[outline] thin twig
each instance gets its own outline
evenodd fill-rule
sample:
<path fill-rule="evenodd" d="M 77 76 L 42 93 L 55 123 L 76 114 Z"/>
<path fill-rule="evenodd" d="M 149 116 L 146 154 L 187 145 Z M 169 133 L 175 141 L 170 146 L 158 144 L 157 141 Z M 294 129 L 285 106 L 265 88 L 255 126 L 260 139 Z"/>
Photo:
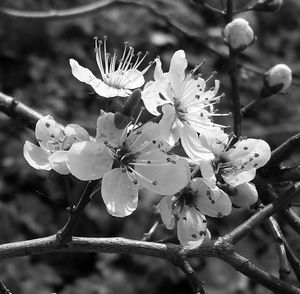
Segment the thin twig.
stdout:
<path fill-rule="evenodd" d="M 225 15 L 225 11 L 219 9 L 215 7 L 214 7 L 206 2 L 205 0 L 193 0 L 195 3 L 201 5 L 212 12 L 217 13 L 215 14 Z"/>
<path fill-rule="evenodd" d="M 284 168 L 280 169 L 279 172 L 276 173 L 276 181 L 300 181 L 300 166 L 295 166 L 297 167 Z"/>
<path fill-rule="evenodd" d="M 259 170 L 261 174 L 268 174 L 268 172 L 274 168 L 274 166 L 278 165 L 283 161 L 288 158 L 294 153 L 298 151 L 299 153 L 300 149 L 300 133 L 298 133 L 293 136 L 283 143 L 273 151 L 270 159 L 266 165 Z"/>
<path fill-rule="evenodd" d="M 280 213 L 283 217 L 286 222 L 293 228 L 296 233 L 300 235 L 300 217 L 296 214 L 292 208 L 287 209 L 289 210 L 284 210 Z"/>
<path fill-rule="evenodd" d="M 289 263 L 288 260 L 285 246 L 283 240 L 285 239 L 275 218 L 271 216 L 271 217 L 266 220 L 266 225 L 270 232 L 276 243 L 276 247 L 278 252 L 279 260 L 279 276 L 281 280 L 288 281 L 290 273 Z"/>
<path fill-rule="evenodd" d="M 300 281 L 300 262 L 287 242 L 286 239 L 283 239 L 283 243 L 284 243 L 288 259 L 290 264 L 293 269 L 294 272 L 296 276 L 298 281 Z"/>
<path fill-rule="evenodd" d="M 92 182 L 90 180 L 86 186 L 84 191 L 75 209 L 70 210 L 69 218 L 67 222 L 63 228 L 57 232 L 57 238 L 60 240 L 61 244 L 65 244 L 71 240 L 79 222 L 80 217 L 83 212 L 83 211 L 88 204 L 91 200 L 92 196 L 92 191 L 95 186 L 97 182 L 96 181 Z M 98 188 L 97 191 L 99 191 Z"/>
<path fill-rule="evenodd" d="M 242 224 L 234 229 L 224 237 L 227 240 L 234 244 L 241 240 L 245 236 L 251 231 L 252 231 L 254 227 L 260 224 L 275 213 L 275 212 L 286 209 L 295 195 L 299 192 L 300 188 L 300 183 L 296 183 L 295 185 L 290 188 L 287 192 L 282 195 L 272 203 L 269 204 L 253 215 Z"/>
<path fill-rule="evenodd" d="M 241 136 L 242 120 L 240 100 L 240 97 L 238 85 L 238 72 L 237 55 L 236 51 L 229 47 L 229 63 L 228 72 L 230 77 L 233 107 L 233 130 L 236 137 L 236 140 Z M 225 18 L 225 23 L 227 24 L 231 22 L 233 18 L 233 0 L 227 0 L 227 6 Z"/>
<path fill-rule="evenodd" d="M 189 281 L 192 288 L 194 294 L 204 294 L 206 293 L 204 288 L 203 287 L 203 283 L 197 276 L 195 272 L 189 263 L 185 258 L 183 258 L 181 263 L 178 265 L 181 269 L 186 275 Z"/>

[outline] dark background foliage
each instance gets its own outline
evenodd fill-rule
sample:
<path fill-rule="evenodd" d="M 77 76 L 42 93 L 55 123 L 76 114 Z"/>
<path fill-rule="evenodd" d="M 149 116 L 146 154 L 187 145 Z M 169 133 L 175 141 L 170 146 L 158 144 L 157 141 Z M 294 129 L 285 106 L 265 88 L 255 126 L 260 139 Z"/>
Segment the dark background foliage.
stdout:
<path fill-rule="evenodd" d="M 68 62 L 69 58 L 74 58 L 97 74 L 97 69 L 93 49 L 93 36 L 109 35 L 109 49 L 117 48 L 121 53 L 124 40 L 128 41 L 139 50 L 149 52 L 148 62 L 160 54 L 166 71 L 172 54 L 178 49 L 185 49 L 191 68 L 205 59 L 205 65 L 200 68 L 206 78 L 213 71 L 218 71 L 217 76 L 226 95 L 219 107 L 221 112 L 229 112 L 231 107 L 230 87 L 227 75 L 227 61 L 207 48 L 226 54 L 227 50 L 222 41 L 221 29 L 223 25 L 223 19 L 204 8 L 184 0 L 157 0 L 146 3 L 154 8 L 157 14 L 144 7 L 142 1 L 137 5 L 119 3 L 110 6 L 93 15 L 61 21 L 27 21 L 0 17 L 0 90 L 16 98 L 45 115 L 50 113 L 62 124 L 77 123 L 88 129 L 92 136 L 95 132 L 95 122 L 99 112 L 99 100 L 89 87 L 79 82 L 72 76 Z M 167 262 L 147 257 L 127 256 L 112 254 L 61 253 L 6 260 L 0 262 L 0 276 L 14 294 L 47 294 L 55 292 L 65 294 L 130 294 L 191 293 L 188 283 L 183 274 Z M 35 141 L 33 132 L 0 113 L 0 242 L 4 243 L 54 234 L 62 227 L 67 218 L 66 208 L 67 204 L 63 183 L 56 177 L 42 171 L 36 171 L 25 162 L 21 151 L 25 140 Z M 247 12 L 241 16 L 249 21 L 259 40 L 241 56 L 240 61 L 248 67 L 263 72 L 277 63 L 285 63 L 291 67 L 296 78 L 300 75 L 299 50 L 300 1 L 295 0 L 285 0 L 282 9 L 275 14 Z M 274 96 L 257 103 L 243 121 L 243 135 L 266 139 L 273 148 L 299 130 L 300 117 L 299 84 L 293 86 L 291 92 L 284 96 Z M 155 221 L 154 206 L 159 201 L 159 197 L 142 193 L 137 211 L 125 219 L 114 218 L 107 213 L 100 196 L 88 206 L 82 219 L 77 235 L 104 237 L 120 236 L 139 240 Z M 254 293 L 268 293 L 268 291 L 236 272 L 228 265 L 216 259 L 196 259 L 191 262 L 197 270 L 199 277 L 205 281 L 207 292 L 211 294 Z M 238 250 L 272 273 L 277 275 L 278 263 L 275 248 L 264 227 L 259 227 L 238 245 Z M 1 7 L 31 10 L 65 9 L 93 1 L 25 0 L 19 1 L 0 0 Z M 262 85 L 261 76 L 241 67 L 241 96 L 243 106 L 257 97 Z M 248 210 L 235 209 L 231 216 L 218 220 L 209 219 L 209 224 L 213 238 L 227 231 L 250 215 Z M 153 238 L 158 239 L 173 235 L 160 226 Z M 75 197 L 79 197 L 84 185 L 73 181 L 72 186 Z M 297 253 L 296 237 L 286 227 L 286 233 Z M 221 8 L 221 0 L 213 0 L 208 2 Z M 242 7 L 250 1 L 236 1 Z M 149 69 L 147 79 L 152 78 L 153 69 Z M 166 15 L 173 23 L 167 22 L 162 15 Z M 224 123 L 231 125 L 231 117 Z M 180 28 L 181 32 L 174 28 L 172 24 Z"/>

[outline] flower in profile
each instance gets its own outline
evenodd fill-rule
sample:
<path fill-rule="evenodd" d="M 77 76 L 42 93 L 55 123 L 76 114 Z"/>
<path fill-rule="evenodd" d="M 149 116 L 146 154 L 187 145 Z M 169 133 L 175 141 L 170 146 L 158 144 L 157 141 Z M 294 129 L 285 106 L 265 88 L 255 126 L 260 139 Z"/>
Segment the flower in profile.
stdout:
<path fill-rule="evenodd" d="M 95 37 L 95 51 L 97 64 L 99 68 L 101 77 L 100 79 L 96 78 L 90 70 L 81 66 L 76 60 L 70 59 L 70 65 L 72 70 L 72 74 L 80 81 L 90 85 L 98 95 L 106 98 L 117 97 L 115 96 L 126 97 L 132 93 L 132 90 L 141 87 L 145 82 L 143 74 L 150 68 L 151 63 L 141 71 L 138 69 L 145 58 L 148 54 L 148 51 L 143 57 L 141 52 L 136 53 L 137 58 L 134 58 L 134 47 L 129 47 L 127 42 L 125 42 L 125 47 L 121 59 L 118 60 L 116 49 L 111 56 L 111 54 L 107 52 L 107 38 L 105 35 L 102 41 Z"/>
<path fill-rule="evenodd" d="M 158 210 L 164 223 L 168 229 L 173 229 L 176 224 L 177 230 L 177 235 L 180 242 L 183 246 L 189 246 L 190 248 L 194 248 L 200 245 L 205 239 L 208 232 L 207 227 L 207 223 L 205 215 L 219 218 L 230 214 L 232 205 L 230 199 L 226 193 L 220 189 L 213 183 L 208 180 L 201 178 L 194 178 L 185 188 L 176 194 L 162 198 L 158 206 Z"/>
<path fill-rule="evenodd" d="M 213 105 L 219 101 L 222 95 L 216 97 L 219 86 L 219 81 L 215 80 L 215 87 L 206 91 L 206 81 L 195 73 L 199 66 L 186 75 L 185 70 L 187 66 L 187 62 L 184 50 L 177 50 L 174 54 L 170 62 L 170 68 L 168 73 L 163 73 L 161 67 L 161 62 L 157 57 L 154 75 L 155 80 L 147 83 L 142 94 L 142 98 L 146 108 L 149 112 L 156 116 L 161 115 L 157 107 L 162 106 L 163 115 L 160 124 L 163 133 L 163 137 L 170 145 L 174 145 L 180 137 L 184 150 L 187 152 L 191 143 L 198 140 L 197 132 L 200 133 L 204 130 L 209 129 L 213 131 L 216 126 L 212 121 L 211 117 L 218 115 L 213 112 Z"/>
<path fill-rule="evenodd" d="M 287 65 L 283 64 L 277 64 L 268 70 L 264 75 L 264 84 L 263 88 L 261 92 L 261 97 L 266 97 L 270 96 L 274 94 L 286 94 L 288 91 L 292 83 L 292 70 Z"/>
<path fill-rule="evenodd" d="M 269 145 L 264 140 L 251 138 L 247 139 L 243 138 L 230 147 L 231 140 L 229 140 L 229 136 L 220 129 L 217 136 L 207 133 L 202 132 L 199 137 L 201 144 L 206 150 L 206 152 L 202 153 L 195 150 L 192 160 L 200 163 L 201 172 L 203 177 L 209 179 L 215 179 L 215 175 L 219 176 L 227 183 L 234 186 L 249 182 L 255 177 L 257 169 L 265 165 L 271 157 L 271 151 Z M 210 151 L 213 159 L 207 160 L 208 156 L 207 151 Z"/>
<path fill-rule="evenodd" d="M 112 216 L 123 217 L 129 215 L 136 209 L 138 201 L 138 190 L 145 187 L 155 193 L 167 195 L 176 193 L 188 183 L 189 171 L 186 161 L 169 155 L 164 152 L 166 147 L 160 139 L 160 127 L 155 123 L 150 122 L 140 126 L 132 124 L 123 129 L 116 128 L 114 121 L 114 114 L 102 111 L 97 122 L 97 129 L 96 142 L 83 142 L 75 144 L 71 147 L 69 157 L 67 164 L 72 174 L 81 180 L 92 180 L 102 178 L 102 185 L 101 192 L 108 211 Z M 113 168 L 103 173 L 102 169 L 103 165 L 103 145 L 105 150 L 110 153 L 110 166 Z"/>
<path fill-rule="evenodd" d="M 77 124 L 69 124 L 64 128 L 55 121 L 51 115 L 47 115 L 37 121 L 35 129 L 35 135 L 40 147 L 28 141 L 25 142 L 23 150 L 24 157 L 30 165 L 36 169 L 43 170 L 49 170 L 53 169 L 57 172 L 64 175 L 70 173 L 65 163 L 65 160 L 56 161 L 54 156 L 59 156 L 63 157 L 68 151 L 73 144 L 73 143 L 81 141 L 89 141 L 90 139 L 88 132 Z"/>

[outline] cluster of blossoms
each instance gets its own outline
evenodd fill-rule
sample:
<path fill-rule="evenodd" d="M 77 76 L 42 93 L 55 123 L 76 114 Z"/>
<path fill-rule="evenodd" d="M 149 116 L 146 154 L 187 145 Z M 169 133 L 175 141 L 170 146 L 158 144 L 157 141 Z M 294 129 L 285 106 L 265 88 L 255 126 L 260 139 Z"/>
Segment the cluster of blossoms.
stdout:
<path fill-rule="evenodd" d="M 225 133 L 223 126 L 215 123 L 212 118 L 221 114 L 216 113 L 215 106 L 224 95 L 218 95 L 219 81 L 215 81 L 214 87 L 207 89 L 207 81 L 197 74 L 198 67 L 186 74 L 187 62 L 183 49 L 176 51 L 170 60 L 169 72 L 163 72 L 160 58 L 155 58 L 154 80 L 146 83 L 143 76 L 150 66 L 142 70 L 138 69 L 145 57 L 138 53 L 135 59 L 134 49 L 126 44 L 121 58 L 119 62 L 115 51 L 111 56 L 107 51 L 106 38 L 102 41 L 96 40 L 95 52 L 101 78 L 96 78 L 89 69 L 84 68 L 71 58 L 70 63 L 73 75 L 80 81 L 89 84 L 100 96 L 108 99 L 118 96 L 127 101 L 133 90 L 142 87 L 141 98 L 146 109 L 154 116 L 153 120 L 143 123 L 138 122 L 139 117 L 122 126 L 116 124 L 117 113 L 101 111 L 97 121 L 96 136 L 91 138 L 86 130 L 77 125 L 68 125 L 64 127 L 56 123 L 51 116 L 42 117 L 36 125 L 36 137 L 40 147 L 26 141 L 24 147 L 24 155 L 29 164 L 36 169 L 53 170 L 61 174 L 71 174 L 80 180 L 85 181 L 102 179 L 101 194 L 108 212 L 113 216 L 122 217 L 130 215 L 137 207 L 139 190 L 145 188 L 163 197 L 157 207 L 163 222 L 169 230 L 176 228 L 179 241 L 183 246 L 196 247 L 211 235 L 207 228 L 206 216 L 219 218 L 230 214 L 233 202 L 236 206 L 249 206 L 257 201 L 257 193 L 254 185 L 248 182 L 254 179 L 256 170 L 267 163 L 270 157 L 270 148 L 264 140 L 240 138 L 234 144 L 231 136 Z M 174 146 L 181 144 L 186 156 L 180 156 L 174 153 Z"/>

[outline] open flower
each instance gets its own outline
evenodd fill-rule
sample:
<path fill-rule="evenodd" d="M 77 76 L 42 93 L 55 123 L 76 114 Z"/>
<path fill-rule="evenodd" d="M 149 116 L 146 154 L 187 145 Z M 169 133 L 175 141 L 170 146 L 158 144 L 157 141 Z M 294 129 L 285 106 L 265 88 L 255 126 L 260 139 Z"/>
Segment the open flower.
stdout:
<path fill-rule="evenodd" d="M 161 215 L 162 220 L 168 229 L 172 229 L 177 225 L 177 235 L 180 242 L 183 246 L 189 246 L 190 248 L 194 248 L 200 245 L 204 241 L 207 234 L 207 223 L 205 215 L 212 217 L 222 217 L 231 213 L 231 202 L 227 194 L 220 189 L 213 183 L 202 178 L 193 178 L 189 184 L 189 185 L 175 195 L 165 196 L 160 202 L 158 206 L 158 210 Z"/>
<path fill-rule="evenodd" d="M 129 215 L 136 209 L 138 201 L 138 190 L 141 188 L 147 188 L 153 192 L 166 195 L 173 194 L 177 192 L 187 184 L 188 180 L 188 170 L 186 161 L 172 156 L 165 153 L 163 144 L 160 139 L 160 131 L 159 126 L 155 123 L 150 122 L 140 127 L 131 125 L 124 129 L 117 129 L 114 123 L 114 114 L 102 111 L 97 123 L 97 129 L 96 142 L 86 142 L 75 144 L 70 149 L 69 159 L 67 163 L 70 170 L 73 175 L 82 180 L 92 180 L 102 178 L 102 196 L 108 211 L 112 216 L 123 217 Z M 110 161 L 108 159 L 107 164 L 103 162 L 103 155 L 104 151 L 110 153 Z M 110 162 L 112 169 L 103 174 L 103 166 L 108 167 Z"/>
<path fill-rule="evenodd" d="M 120 61 L 119 62 L 115 49 L 113 54 L 107 53 L 107 47 L 106 43 L 107 37 L 103 37 L 103 41 L 95 38 L 95 46 L 96 60 L 100 71 L 101 79 L 96 78 L 90 70 L 81 66 L 76 60 L 70 58 L 70 65 L 72 70 L 72 74 L 80 81 L 90 85 L 98 95 L 106 98 L 117 97 L 115 96 L 125 97 L 129 96 L 133 90 L 142 86 L 145 81 L 143 75 L 149 69 L 150 63 L 146 68 L 141 71 L 138 69 L 148 53 L 146 53 L 143 57 L 141 52 L 137 52 L 137 57 L 134 61 L 134 47 L 129 47 L 127 42 L 125 42 L 125 47 Z"/>
<path fill-rule="evenodd" d="M 230 143 L 228 135 L 224 133 L 220 128 L 217 136 L 207 133 L 200 134 L 199 138 L 201 146 L 207 150 L 204 152 L 197 150 L 193 153 L 193 160 L 200 163 L 201 172 L 203 177 L 209 179 L 215 179 L 215 174 L 222 177 L 225 182 L 231 185 L 236 186 L 251 181 L 255 177 L 257 169 L 265 165 L 271 157 L 271 151 L 269 145 L 264 140 L 251 138 L 247 139 L 242 138 L 229 148 Z M 211 151 L 210 156 L 208 156 L 207 151 Z"/>
<path fill-rule="evenodd" d="M 53 156 L 66 154 L 74 142 L 85 141 L 89 141 L 90 139 L 88 132 L 77 124 L 69 124 L 64 128 L 60 125 L 48 114 L 37 121 L 35 129 L 35 135 L 40 147 L 28 141 L 25 142 L 23 150 L 24 156 L 29 164 L 36 169 L 45 170 L 49 170 L 53 169 L 60 174 L 70 174 L 69 170 L 66 165 L 64 160 L 56 161 Z"/>
<path fill-rule="evenodd" d="M 185 70 L 187 66 L 187 62 L 184 50 L 179 50 L 174 53 L 170 63 L 170 68 L 168 73 L 163 73 L 161 67 L 160 59 L 156 59 L 156 66 L 154 74 L 155 81 L 150 82 L 146 84 L 142 96 L 145 106 L 149 112 L 156 116 L 160 114 L 157 107 L 162 106 L 163 115 L 160 124 L 163 133 L 163 137 L 169 144 L 173 145 L 180 139 L 185 150 L 192 141 L 197 140 L 197 132 L 199 133 L 203 130 L 214 129 L 215 125 L 210 118 L 215 115 L 213 112 L 213 105 L 219 101 L 221 96 L 216 96 L 219 86 L 219 81 L 215 81 L 215 87 L 205 91 L 206 85 L 206 81 L 199 76 L 195 76 L 196 68 L 186 75 Z"/>

